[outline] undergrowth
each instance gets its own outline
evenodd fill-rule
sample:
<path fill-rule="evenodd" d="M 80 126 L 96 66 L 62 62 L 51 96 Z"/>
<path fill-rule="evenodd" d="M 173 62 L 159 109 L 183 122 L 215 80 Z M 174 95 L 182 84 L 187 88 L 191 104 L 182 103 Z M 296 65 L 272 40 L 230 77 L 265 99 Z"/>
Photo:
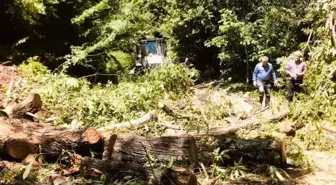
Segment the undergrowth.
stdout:
<path fill-rule="evenodd" d="M 190 87 L 194 82 L 194 78 L 198 76 L 198 71 L 185 68 L 181 65 L 177 65 L 169 63 L 164 64 L 161 68 L 154 69 L 142 76 L 137 76 L 133 78 L 122 78 L 119 84 L 115 85 L 111 83 L 104 84 L 100 84 L 93 86 L 86 80 L 82 78 L 76 79 L 64 74 L 52 74 L 49 72 L 42 73 L 39 71 L 44 71 L 44 67 L 35 63 L 29 63 L 20 66 L 19 68 L 29 80 L 23 90 L 23 94 L 18 95 L 18 99 L 22 98 L 29 93 L 37 93 L 41 95 L 42 100 L 45 111 L 58 113 L 60 117 L 58 124 L 70 123 L 74 121 L 81 124 L 85 127 L 102 127 L 108 124 L 111 124 L 136 118 L 157 107 L 159 101 L 167 96 L 173 99 L 184 97 L 189 93 Z"/>

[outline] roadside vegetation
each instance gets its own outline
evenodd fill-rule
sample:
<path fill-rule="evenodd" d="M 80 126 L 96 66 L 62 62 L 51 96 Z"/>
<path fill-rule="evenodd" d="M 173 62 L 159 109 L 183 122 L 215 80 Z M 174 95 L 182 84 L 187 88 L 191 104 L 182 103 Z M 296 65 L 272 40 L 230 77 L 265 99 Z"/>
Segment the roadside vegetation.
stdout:
<path fill-rule="evenodd" d="M 201 1 L 183 2 L 173 1 L 169 3 L 160 0 L 142 1 L 64 1 L 51 0 L 41 1 L 15 0 L 0 6 L 1 17 L 13 19 L 0 22 L 8 26 L 16 24 L 24 31 L 11 27 L 14 36 L 0 43 L 1 60 L 10 59 L 15 69 L 3 65 L 2 73 L 6 76 L 9 70 L 19 71 L 17 77 L 7 75 L 11 82 L 0 79 L 2 101 L 7 105 L 21 102 L 32 93 L 39 94 L 43 103 L 42 108 L 31 121 L 54 125 L 73 131 L 78 131 L 93 128 L 116 134 L 134 134 L 145 137 L 178 136 L 208 132 L 221 128 L 227 128 L 250 121 L 261 122 L 287 111 L 285 118 L 244 128 L 222 137 L 228 143 L 234 140 L 250 143 L 261 143 L 272 141 L 285 144 L 288 166 L 284 166 L 258 161 L 258 157 L 243 153 L 241 159 L 236 160 L 226 153 L 233 151 L 213 147 L 218 140 L 206 136 L 200 140 L 201 145 L 211 147 L 211 152 L 201 154 L 209 159 L 208 164 L 202 163 L 186 167 L 195 173 L 199 184 L 266 184 L 270 183 L 289 184 L 336 184 L 336 157 L 335 153 L 336 129 L 336 42 L 334 12 L 335 1 L 269 1 L 250 1 L 242 3 L 234 1 Z M 102 171 L 95 170 L 99 177 L 86 178 L 72 162 L 74 153 L 65 149 L 55 164 L 47 163 L 40 154 L 32 161 L 38 162 L 38 168 L 31 162 L 14 161 L 17 166 L 7 166 L 3 159 L 0 166 L 0 184 L 13 184 L 19 182 L 23 184 L 49 184 L 51 175 L 69 173 L 61 177 L 69 184 L 147 184 L 139 179 L 127 176 L 121 180 L 112 179 Z M 143 37 L 166 37 L 168 44 L 168 55 L 163 66 L 150 70 L 143 74 L 127 74 L 134 66 L 135 54 L 134 47 Z M 270 109 L 260 112 L 257 92 L 250 84 L 253 68 L 263 54 L 269 56 L 276 67 L 281 86 L 272 88 Z M 293 104 L 286 100 L 286 83 L 285 66 L 295 50 L 304 51 L 308 69 L 303 85 L 309 93 L 296 95 Z M 140 124 L 120 129 L 112 126 L 135 120 L 155 110 L 156 118 Z M 150 169 L 178 167 L 177 161 L 161 162 L 147 153 Z M 192 69 L 185 68 L 179 61 L 188 55 L 196 66 Z M 96 80 L 98 74 L 111 75 L 107 83 Z M 275 162 L 281 160 L 281 154 L 274 153 Z M 59 35 L 60 30 L 52 30 L 62 26 L 64 35 Z M 90 158 L 95 158 L 96 154 L 92 152 Z"/>

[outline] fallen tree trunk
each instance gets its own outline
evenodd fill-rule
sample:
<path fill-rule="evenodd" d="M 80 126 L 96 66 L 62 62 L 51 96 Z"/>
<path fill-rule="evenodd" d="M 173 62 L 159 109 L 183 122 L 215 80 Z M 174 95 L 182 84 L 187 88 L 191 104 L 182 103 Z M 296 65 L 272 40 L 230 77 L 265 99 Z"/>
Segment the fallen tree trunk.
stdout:
<path fill-rule="evenodd" d="M 31 153 L 38 153 L 40 144 L 42 149 L 42 154 L 46 155 L 46 160 L 58 158 L 62 153 L 62 149 L 73 151 L 83 156 L 90 156 L 91 152 L 95 152 L 97 157 L 107 160 L 136 163 L 142 165 L 148 162 L 148 155 L 159 162 L 167 163 L 174 159 L 174 163 L 183 165 L 201 162 L 208 163 L 211 158 L 208 154 L 213 152 L 214 149 L 218 148 L 222 151 L 226 150 L 231 157 L 229 161 L 233 161 L 239 158 L 257 163 L 266 163 L 279 164 L 279 161 L 274 158 L 274 155 L 282 155 L 281 147 L 281 142 L 266 140 L 244 140 L 231 138 L 227 136 L 222 136 L 225 138 L 212 137 L 210 136 L 206 137 L 202 136 L 198 137 L 189 136 L 161 137 L 146 138 L 146 137 L 128 134 L 119 134 L 105 133 L 91 134 L 96 129 L 89 129 L 86 131 L 68 131 L 59 129 L 45 124 L 41 125 L 37 123 L 29 122 L 15 129 L 15 125 L 5 124 L 0 124 L 0 155 L 4 156 L 4 154 L 13 158 L 21 160 Z M 95 135 L 94 139 L 84 139 L 88 135 Z M 204 140 L 208 140 L 217 141 L 210 143 L 204 142 Z"/>
<path fill-rule="evenodd" d="M 21 120 L 11 119 L 1 119 L 0 130 L 0 156 L 7 158 L 9 157 L 20 160 L 24 159 L 29 154 L 38 153 L 41 146 L 42 150 L 42 153 L 46 155 L 58 157 L 62 152 L 62 150 L 72 150 L 80 153 L 89 155 L 91 149 L 98 151 L 102 154 L 103 152 L 103 139 L 100 133 L 95 129 L 91 128 L 81 131 L 70 131 L 50 125 L 36 123 L 28 121 L 21 123 Z"/>
<path fill-rule="evenodd" d="M 13 158 L 21 160 L 31 153 L 37 153 L 40 145 L 44 154 L 56 158 L 61 154 L 63 149 L 73 151 L 83 156 L 90 156 L 91 152 L 95 152 L 97 157 L 109 160 L 124 162 L 131 162 L 139 164 L 144 164 L 148 162 L 148 155 L 160 162 L 168 162 L 173 159 L 176 164 L 188 164 L 202 162 L 208 162 L 209 156 L 202 159 L 202 155 L 206 153 L 211 153 L 214 149 L 218 148 L 222 151 L 226 150 L 229 154 L 238 158 L 243 158 L 258 163 L 264 162 L 271 163 L 280 163 L 271 156 L 274 154 L 282 155 L 281 147 L 281 142 L 273 141 L 278 144 L 273 145 L 270 141 L 256 140 L 246 140 L 232 139 L 226 135 L 236 132 L 239 129 L 281 119 L 287 114 L 282 113 L 263 122 L 253 119 L 229 128 L 213 130 L 199 134 L 185 135 L 168 137 L 146 137 L 128 134 L 116 134 L 105 132 L 100 132 L 93 128 L 90 128 L 85 131 L 70 131 L 46 124 L 42 124 L 27 121 L 23 125 L 20 120 L 10 119 L 3 119 L 0 125 L 0 157 L 4 154 Z M 202 144 L 203 141 L 208 139 L 218 141 L 209 148 L 210 144 Z M 232 141 L 229 145 L 225 143 L 228 139 Z M 234 161 L 233 157 L 230 161 Z"/>
<path fill-rule="evenodd" d="M 166 137 L 159 137 L 149 138 L 127 134 L 121 134 L 119 135 L 113 135 L 113 141 L 109 141 L 110 145 L 105 142 L 105 146 L 103 159 L 106 160 L 137 163 L 142 165 L 148 162 L 148 155 L 152 157 L 153 160 L 160 162 L 167 163 L 171 160 L 174 160 L 174 163 L 179 165 L 194 164 L 201 162 L 208 164 L 213 161 L 213 156 L 209 155 L 217 148 L 221 149 L 218 151 L 226 151 L 229 156 L 233 156 L 224 163 L 232 163 L 239 160 L 241 158 L 252 163 L 267 163 L 277 165 L 282 165 L 286 164 L 286 151 L 284 145 L 281 141 L 267 140 L 248 140 L 238 139 L 226 136 L 224 138 L 212 137 L 194 137 L 188 136 Z M 206 142 L 206 140 L 211 140 L 211 143 Z M 281 156 L 278 160 L 275 156 Z"/>
<path fill-rule="evenodd" d="M 236 161 L 241 158 L 258 163 L 267 163 L 283 165 L 286 163 L 286 153 L 284 145 L 282 142 L 269 140 L 251 140 L 233 139 L 227 136 L 236 132 L 240 129 L 247 128 L 276 121 L 282 119 L 288 115 L 288 112 L 282 112 L 266 120 L 260 121 L 256 118 L 242 121 L 244 122 L 227 128 L 214 129 L 207 132 L 195 133 L 188 135 L 153 138 L 147 138 L 139 136 L 122 134 L 117 136 L 116 140 L 114 142 L 113 151 L 110 159 L 116 161 L 122 161 L 135 162 L 143 165 L 147 160 L 146 155 L 154 156 L 159 161 L 166 162 L 173 158 L 175 162 L 188 163 L 196 163 L 199 158 L 198 155 L 211 152 L 218 147 L 222 151 L 226 150 L 231 156 L 235 156 L 230 159 L 231 162 Z M 218 141 L 214 144 L 212 148 L 206 147 L 200 142 L 204 138 L 211 138 Z M 202 162 L 207 160 L 210 156 L 206 156 L 203 160 L 200 156 Z M 275 159 L 275 155 L 280 156 L 280 159 Z M 232 142 L 227 143 L 228 139 Z M 108 159 L 106 155 L 104 159 Z M 225 137 L 220 139 L 219 137 Z"/>
<path fill-rule="evenodd" d="M 112 161 L 131 162 L 140 164 L 144 164 L 148 162 L 148 155 L 152 156 L 156 160 L 163 162 L 167 162 L 173 159 L 175 163 L 180 163 L 185 164 L 194 162 L 198 159 L 194 156 L 197 152 L 194 146 L 196 145 L 195 140 L 191 137 L 186 136 L 180 137 L 162 137 L 146 138 L 146 137 L 128 134 L 121 134 L 117 136 L 110 156 L 107 155 L 103 157 L 106 160 L 111 159 Z"/>
<path fill-rule="evenodd" d="M 15 104 L 5 107 L 5 109 L 3 111 L 11 118 L 22 118 L 27 115 L 25 114 L 28 113 L 33 113 L 33 114 L 37 112 L 41 109 L 42 105 L 41 96 L 35 93 L 33 94 L 32 94 L 23 101 L 17 104 Z"/>
<path fill-rule="evenodd" d="M 140 164 L 144 164 L 148 162 L 148 155 L 150 156 L 156 161 L 167 163 L 171 160 L 174 160 L 174 163 L 179 165 L 194 164 L 198 164 L 198 162 L 202 162 L 206 164 L 212 164 L 214 156 L 210 155 L 215 149 L 219 148 L 219 152 L 226 151 L 230 158 L 226 159 L 224 163 L 231 163 L 236 162 L 241 158 L 245 161 L 253 163 L 262 163 L 267 164 L 282 165 L 286 164 L 286 153 L 284 145 L 281 141 L 271 140 L 245 140 L 226 136 L 222 138 L 214 137 L 199 137 L 197 138 L 189 136 L 169 137 L 145 138 L 145 137 L 126 134 L 115 135 L 116 138 L 113 143 L 112 150 L 109 154 L 104 155 L 104 160 L 108 160 L 124 162 L 130 162 Z M 274 157 L 279 155 L 279 159 Z M 212 142 L 206 142 L 210 140 Z"/>

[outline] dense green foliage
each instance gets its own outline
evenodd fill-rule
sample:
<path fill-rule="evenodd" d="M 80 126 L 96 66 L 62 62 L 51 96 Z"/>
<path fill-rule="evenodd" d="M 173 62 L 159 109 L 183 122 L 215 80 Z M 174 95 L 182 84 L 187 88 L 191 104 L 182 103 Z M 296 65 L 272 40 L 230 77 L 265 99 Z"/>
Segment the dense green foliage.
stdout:
<path fill-rule="evenodd" d="M 112 57 L 110 58 L 112 59 L 108 62 L 107 62 L 105 67 L 104 67 L 107 73 L 115 73 L 119 71 L 125 72 L 124 71 L 128 69 L 129 69 L 134 66 L 134 60 L 135 60 L 133 56 L 127 53 L 120 51 L 111 51 L 108 56 Z"/>
<path fill-rule="evenodd" d="M 336 4 L 332 1 L 312 3 L 309 8 L 309 12 L 304 18 L 312 23 L 311 28 L 312 35 L 311 40 L 307 43 L 311 46 L 308 47 L 313 53 L 311 58 L 308 62 L 308 73 L 306 77 L 305 85 L 309 93 L 308 97 L 301 97 L 298 102 L 292 106 L 292 119 L 296 122 L 298 126 L 307 126 L 308 128 L 305 134 L 301 134 L 301 139 L 308 141 L 307 145 L 313 148 L 315 146 L 319 149 L 328 149 L 333 146 L 329 138 L 325 138 L 321 127 L 335 126 L 336 116 L 335 118 L 336 106 L 336 96 L 335 92 L 336 88 L 336 69 L 335 42 L 331 29 L 333 27 L 335 27 L 335 20 L 327 18 L 333 10 Z M 330 29 L 329 24 L 332 25 Z"/>
<path fill-rule="evenodd" d="M 272 59 L 285 55 L 289 52 L 298 48 L 300 43 L 306 41 L 306 36 L 301 32 L 302 28 L 308 28 L 310 23 L 300 20 L 304 17 L 309 1 L 303 0 L 277 1 L 268 0 L 262 1 L 218 1 L 214 0 L 200 1 L 184 1 L 186 2 L 157 0 L 145 1 L 141 0 L 111 1 L 101 0 L 87 1 L 30 1 L 19 0 L 12 2 L 7 1 L 2 9 L 6 10 L 4 15 L 11 20 L 6 24 L 15 24 L 26 29 L 10 28 L 17 30 L 9 42 L 2 43 L 24 53 L 29 56 L 43 56 L 42 61 L 52 68 L 65 61 L 63 67 L 85 65 L 89 70 L 75 72 L 73 67 L 69 72 L 81 75 L 96 71 L 103 72 L 110 72 L 123 69 L 113 67 L 120 64 L 110 56 L 111 51 L 119 51 L 134 54 L 134 48 L 141 38 L 162 37 L 167 38 L 168 46 L 168 53 L 175 61 L 181 61 L 183 57 L 190 56 L 195 66 L 203 73 L 210 70 L 210 76 L 214 77 L 218 76 L 220 67 L 225 69 L 228 75 L 237 79 L 245 79 L 246 69 L 246 63 L 253 63 L 263 54 L 269 55 Z M 25 60 L 23 56 L 19 61 Z M 242 75 L 232 75 L 237 73 Z"/>
<path fill-rule="evenodd" d="M 248 11 L 238 11 L 232 7 L 228 7 L 220 11 L 221 15 L 221 19 L 219 23 L 218 35 L 209 41 L 206 45 L 221 48 L 221 52 L 219 54 L 219 58 L 224 61 L 228 71 L 233 70 L 233 72 L 242 72 L 241 68 L 245 69 L 246 62 L 254 64 L 263 55 L 267 55 L 273 60 L 294 50 L 298 49 L 298 45 L 302 40 L 303 33 L 300 34 L 300 30 L 305 27 L 305 23 L 301 21 L 303 14 L 301 12 L 305 11 L 304 7 L 307 3 L 307 1 L 292 1 L 292 3 L 285 1 L 280 1 L 277 3 L 269 3 L 268 1 L 260 2 L 247 3 Z M 253 68 L 252 66 L 248 72 L 252 72 Z M 232 77 L 232 72 L 228 75 Z M 240 74 L 240 78 L 245 76 Z"/>
<path fill-rule="evenodd" d="M 89 82 L 84 79 L 78 79 L 72 78 L 66 75 L 55 75 L 48 73 L 44 70 L 44 66 L 37 65 L 33 62 L 19 66 L 20 70 L 26 75 L 30 77 L 29 85 L 24 89 L 25 93 L 35 92 L 40 94 L 43 98 L 44 106 L 49 112 L 61 113 L 61 118 L 58 123 L 70 123 L 75 120 L 84 126 L 101 127 L 106 125 L 136 118 L 157 107 L 158 102 L 166 96 L 181 97 L 185 97 L 189 90 L 189 88 L 193 83 L 192 79 L 198 75 L 197 71 L 184 68 L 182 65 L 176 65 L 168 63 L 161 68 L 145 75 L 132 80 L 130 79 L 123 79 L 118 85 L 108 84 L 104 86 L 98 85 L 91 87 Z"/>
<path fill-rule="evenodd" d="M 0 5 L 1 23 L 7 28 L 3 34 L 5 39 L 0 41 L 2 61 L 9 54 L 14 55 L 19 62 L 30 61 L 22 70 L 34 74 L 45 74 L 46 68 L 38 72 L 38 67 L 33 56 L 39 56 L 39 61 L 52 68 L 62 63 L 62 69 L 68 69 L 68 72 L 79 76 L 94 72 L 119 74 L 128 71 L 134 64 L 134 48 L 141 38 L 162 37 L 167 39 L 169 57 L 176 61 L 188 55 L 202 75 L 208 75 L 207 70 L 211 77 L 218 77 L 221 67 L 226 78 L 241 80 L 251 77 L 251 71 L 261 55 L 268 55 L 279 70 L 281 78 L 288 58 L 292 52 L 299 49 L 306 53 L 310 50 L 313 54 L 308 63 L 309 68 L 305 83 L 310 94 L 309 101 L 301 101 L 292 105 L 292 119 L 299 124 L 314 123 L 326 120 L 332 123 L 336 121 L 333 116 L 335 100 L 334 92 L 335 88 L 335 51 L 331 31 L 328 27 L 329 23 L 326 18 L 334 5 L 331 1 L 288 0 L 239 1 L 225 0 L 188 1 L 138 0 L 113 1 L 101 0 L 67 1 L 55 0 L 20 0 L 10 1 L 6 0 Z M 85 81 L 80 79 L 75 90 L 88 89 L 89 85 Z M 145 78 L 150 78 L 151 73 L 138 79 L 139 86 L 147 87 Z M 67 87 L 65 80 L 54 86 Z M 124 80 L 118 87 L 129 88 Z M 165 81 L 170 74 L 165 74 L 161 80 Z M 121 120 L 120 116 L 116 116 L 114 121 Z M 151 84 L 158 81 L 152 78 Z M 138 86 L 135 92 L 142 91 Z M 174 81 L 179 78 L 173 76 Z M 305 107 L 312 107 L 308 111 Z M 135 105 L 135 110 L 140 108 Z M 157 84 L 156 88 L 163 84 Z"/>
<path fill-rule="evenodd" d="M 110 124 L 134 119 L 154 109 L 159 110 L 158 103 L 161 99 L 184 100 L 185 108 L 179 112 L 191 114 L 190 119 L 177 123 L 186 129 L 224 125 L 224 118 L 233 115 L 242 119 L 248 115 L 235 110 L 234 106 L 228 99 L 222 98 L 223 102 L 208 107 L 200 103 L 197 108 L 191 107 L 190 88 L 201 71 L 203 77 L 218 77 L 221 68 L 225 79 L 231 78 L 240 81 L 251 77 L 251 71 L 261 55 L 267 55 L 275 65 L 284 88 L 287 82 L 284 69 L 294 50 L 301 50 L 306 54 L 311 51 L 312 57 L 304 57 L 309 67 L 305 77 L 304 86 L 309 93 L 296 95 L 293 103 L 289 105 L 291 114 L 286 122 L 293 122 L 297 128 L 304 127 L 297 132 L 295 137 L 287 137 L 289 144 L 287 149 L 290 156 L 294 156 L 298 165 L 303 163 L 303 150 L 308 149 L 328 150 L 334 147 L 332 142 L 322 130 L 323 126 L 336 126 L 336 40 L 333 31 L 335 27 L 335 17 L 332 13 L 336 5 L 332 0 L 261 0 L 242 1 L 232 0 L 196 0 L 192 1 L 134 0 L 115 1 L 99 0 L 66 1 L 62 0 L 4 0 L 0 7 L 0 23 L 5 29 L 0 30 L 3 36 L 0 42 L 0 61 L 5 60 L 7 56 L 13 56 L 15 61 L 22 63 L 19 68 L 28 80 L 20 93 L 12 95 L 11 100 L 22 100 L 28 93 L 35 92 L 41 95 L 45 112 L 60 116 L 59 124 L 79 123 L 85 127 L 102 127 Z M 164 37 L 168 44 L 168 62 L 161 68 L 149 71 L 143 75 L 125 75 L 134 65 L 136 44 L 143 38 Z M 235 179 L 245 175 L 243 161 L 239 161 L 232 167 L 224 169 L 216 164 L 211 167 L 212 172 L 211 176 L 220 179 Z M 107 83 L 92 85 L 86 78 L 73 78 L 68 74 L 82 76 L 96 72 L 113 74 L 119 80 L 118 84 Z M 272 94 L 273 111 L 278 112 L 286 106 L 285 91 L 281 91 Z M 279 129 L 270 124 L 261 126 L 256 135 L 261 138 L 273 137 L 271 132 Z M 188 55 L 199 71 L 187 69 L 180 65 L 174 65 L 172 61 L 180 61 Z M 215 162 L 226 156 L 225 152 L 214 150 Z M 272 178 L 279 174 L 275 168 L 271 166 L 267 168 Z M 57 68 L 66 73 L 52 73 L 49 69 Z M 243 137 L 242 133 L 237 133 L 237 137 Z M 174 118 L 164 115 L 164 119 Z M 229 86 L 234 89 L 234 85 Z"/>

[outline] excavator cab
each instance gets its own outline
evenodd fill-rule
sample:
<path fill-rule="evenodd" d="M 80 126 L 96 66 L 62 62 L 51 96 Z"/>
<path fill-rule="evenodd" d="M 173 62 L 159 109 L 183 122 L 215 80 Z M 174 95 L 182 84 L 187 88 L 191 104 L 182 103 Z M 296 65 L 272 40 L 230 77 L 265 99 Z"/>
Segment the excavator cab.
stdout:
<path fill-rule="evenodd" d="M 153 38 L 155 39 L 151 39 L 141 40 L 141 42 L 136 47 L 136 59 L 135 64 L 136 68 L 153 68 L 162 66 L 163 63 L 167 53 L 167 49 L 165 41 L 163 38 Z"/>

